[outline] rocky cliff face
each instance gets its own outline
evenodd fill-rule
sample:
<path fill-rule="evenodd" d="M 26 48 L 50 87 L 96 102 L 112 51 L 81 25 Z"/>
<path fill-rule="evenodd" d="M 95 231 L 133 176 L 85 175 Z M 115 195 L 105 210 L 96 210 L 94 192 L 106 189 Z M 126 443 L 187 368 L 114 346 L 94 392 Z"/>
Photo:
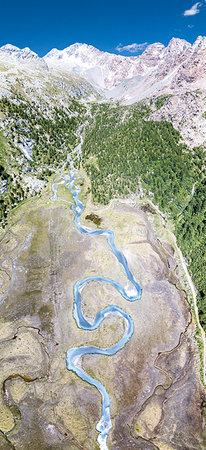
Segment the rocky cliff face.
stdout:
<path fill-rule="evenodd" d="M 159 121 L 166 120 L 172 123 L 175 129 L 179 130 L 186 143 L 191 147 L 202 145 L 205 145 L 206 141 L 206 98 L 205 93 L 199 90 L 191 92 L 186 92 L 179 95 L 176 94 L 165 97 L 164 103 L 162 107 L 151 114 L 150 119 Z M 149 105 L 150 101 L 148 101 Z"/>
<path fill-rule="evenodd" d="M 158 96 L 164 94 L 181 94 L 187 91 L 199 89 L 206 91 L 206 37 L 199 37 L 196 41 L 193 46 L 188 43 L 175 39 L 171 40 L 167 48 L 163 49 L 158 58 L 157 64 L 152 66 L 150 71 L 147 71 L 131 79 L 125 81 L 107 94 L 114 99 L 118 99 L 125 104 L 131 104 L 142 99 L 147 97 Z M 141 59 L 145 58 L 144 53 L 140 57 Z"/>

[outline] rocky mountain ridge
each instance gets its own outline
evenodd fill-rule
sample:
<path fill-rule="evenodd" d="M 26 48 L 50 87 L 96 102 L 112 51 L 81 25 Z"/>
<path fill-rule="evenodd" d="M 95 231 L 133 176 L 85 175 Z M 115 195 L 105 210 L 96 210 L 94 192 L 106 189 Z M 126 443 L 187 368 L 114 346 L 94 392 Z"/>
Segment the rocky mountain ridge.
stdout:
<path fill-rule="evenodd" d="M 114 89 L 110 91 L 109 96 L 126 104 L 131 104 L 144 98 L 161 95 L 164 93 L 168 94 L 181 93 L 198 89 L 206 90 L 206 37 L 198 37 L 195 43 L 191 45 L 184 40 L 184 46 L 181 40 L 172 39 L 167 48 L 163 49 L 156 62 L 153 61 L 152 67 L 150 71 L 145 71 L 130 79 L 126 80 Z M 145 57 L 144 53 L 140 56 Z"/>
<path fill-rule="evenodd" d="M 150 96 L 151 87 L 153 86 L 153 91 L 157 91 L 166 86 L 173 88 L 175 83 L 178 89 L 181 82 L 190 83 L 200 82 L 205 87 L 205 79 L 204 81 L 205 68 L 204 64 L 206 48 L 206 37 L 199 36 L 193 45 L 183 39 L 176 38 L 172 38 L 167 47 L 160 43 L 156 43 L 149 45 L 141 55 L 130 57 L 103 52 L 90 45 L 84 44 L 76 43 L 62 50 L 52 49 L 48 54 L 41 58 L 27 47 L 23 49 L 19 49 L 18 47 L 8 44 L 0 48 L 0 62 L 8 60 L 23 62 L 35 62 L 40 64 L 46 70 L 54 71 L 58 69 L 64 72 L 74 73 L 82 77 L 97 88 L 112 92 L 111 97 L 121 98 L 127 102 L 131 103 L 138 100 L 138 96 L 140 97 Z M 121 90 L 125 88 L 130 91 L 128 95 L 123 95 Z M 194 77 L 194 69 L 198 66 L 199 70 Z M 118 91 L 111 91 L 117 87 L 119 86 Z"/>
<path fill-rule="evenodd" d="M 40 60 L 40 58 L 35 52 L 31 51 L 29 47 L 24 47 L 26 48 L 21 49 L 16 46 L 10 44 L 6 44 L 0 48 L 1 52 L 1 56 L 2 56 L 2 52 L 6 55 L 14 57 L 20 59 L 27 59 L 27 60 L 31 59 L 35 59 Z"/>
<path fill-rule="evenodd" d="M 176 38 L 171 39 L 167 47 L 160 43 L 156 43 L 149 45 L 141 55 L 131 57 L 112 54 L 105 52 L 101 52 L 93 47 L 85 44 L 75 44 L 61 51 L 54 49 L 45 56 L 44 59 L 50 68 L 58 64 L 63 67 L 67 67 L 67 70 L 73 70 L 79 73 L 89 81 L 96 83 L 96 85 L 107 90 L 110 90 L 118 86 L 123 81 L 138 76 L 143 77 L 152 71 L 171 62 L 171 57 L 175 65 L 180 55 L 184 55 L 188 48 L 193 53 L 197 48 L 205 48 L 205 38 L 199 37 L 193 46 L 187 41 Z"/>
<path fill-rule="evenodd" d="M 141 55 L 128 57 L 101 51 L 90 45 L 78 43 L 71 45 L 63 50 L 52 49 L 47 55 L 41 58 L 27 47 L 23 49 L 7 44 L 0 48 L 0 95 L 9 97 L 16 92 L 24 93 L 26 98 L 41 104 L 60 105 L 67 106 L 70 96 L 86 100 L 118 101 L 122 104 L 131 104 L 143 100 L 147 102 L 154 98 L 165 96 L 164 107 L 152 114 L 151 118 L 157 120 L 169 120 L 182 133 L 185 140 L 190 146 L 206 144 L 205 120 L 206 102 L 206 37 L 199 36 L 193 45 L 182 39 L 172 38 L 167 47 L 160 43 L 150 44 Z"/>

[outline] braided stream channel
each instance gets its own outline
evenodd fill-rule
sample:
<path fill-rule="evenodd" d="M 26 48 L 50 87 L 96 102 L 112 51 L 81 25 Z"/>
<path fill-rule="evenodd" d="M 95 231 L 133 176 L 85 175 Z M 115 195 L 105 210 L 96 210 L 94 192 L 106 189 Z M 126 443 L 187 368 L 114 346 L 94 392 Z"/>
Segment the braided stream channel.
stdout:
<path fill-rule="evenodd" d="M 134 327 L 132 318 L 129 314 L 119 307 L 114 305 L 110 305 L 98 312 L 92 321 L 92 323 L 83 316 L 81 308 L 81 292 L 87 283 L 94 281 L 98 281 L 112 285 L 121 295 L 126 300 L 132 302 L 141 299 L 142 288 L 139 283 L 134 277 L 129 268 L 126 258 L 117 248 L 114 243 L 114 235 L 113 231 L 107 229 L 95 230 L 90 230 L 82 226 L 80 222 L 81 215 L 84 209 L 84 204 L 78 198 L 81 191 L 80 187 L 76 183 L 80 177 L 77 170 L 73 168 L 69 174 L 60 176 L 62 181 L 67 189 L 71 191 L 74 202 L 71 207 L 75 214 L 74 222 L 79 232 L 85 235 L 98 235 L 105 236 L 113 253 L 121 265 L 128 279 L 132 283 L 133 288 L 129 290 L 117 282 L 108 278 L 100 276 L 88 277 L 77 282 L 74 286 L 74 304 L 73 315 L 78 327 L 82 329 L 91 331 L 97 329 L 105 318 L 110 314 L 114 314 L 124 319 L 125 327 L 124 335 L 118 343 L 109 348 L 104 349 L 94 346 L 85 346 L 72 348 L 67 351 L 66 358 L 67 368 L 77 374 L 80 378 L 96 388 L 100 392 L 102 399 L 102 407 L 101 418 L 97 424 L 96 428 L 99 433 L 98 439 L 98 443 L 101 450 L 108 450 L 106 441 L 111 428 L 112 427 L 110 413 L 110 398 L 104 386 L 97 380 L 88 375 L 82 368 L 81 363 L 81 356 L 88 354 L 96 354 L 112 356 L 122 349 L 132 336 Z M 53 185 L 53 189 L 54 195 L 52 200 L 57 200 L 57 185 Z"/>

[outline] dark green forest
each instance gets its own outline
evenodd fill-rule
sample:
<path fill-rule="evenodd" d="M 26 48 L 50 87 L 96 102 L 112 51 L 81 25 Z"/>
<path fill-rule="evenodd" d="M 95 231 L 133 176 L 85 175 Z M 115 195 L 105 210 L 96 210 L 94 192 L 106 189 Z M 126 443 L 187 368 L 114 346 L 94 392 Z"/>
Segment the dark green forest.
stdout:
<path fill-rule="evenodd" d="M 107 204 L 112 197 L 120 195 L 124 196 L 143 188 L 144 194 L 151 197 L 154 203 L 158 205 L 162 212 L 173 221 L 178 244 L 187 260 L 191 274 L 198 292 L 198 303 L 201 323 L 206 331 L 206 280 L 205 271 L 206 255 L 205 251 L 206 231 L 206 200 L 205 169 L 205 153 L 201 147 L 189 149 L 182 140 L 179 132 L 173 128 L 172 124 L 166 121 L 156 122 L 148 120 L 149 108 L 139 105 L 128 108 L 121 107 L 115 108 L 110 105 L 103 105 L 96 108 L 95 123 L 87 130 L 82 150 L 82 164 L 91 180 L 91 188 L 94 201 Z M 195 183 L 194 195 L 192 198 L 192 189 Z"/>
<path fill-rule="evenodd" d="M 195 191 L 194 196 L 182 215 L 180 220 L 176 221 L 176 230 L 177 242 L 187 260 L 194 284 L 198 290 L 198 305 L 200 321 L 205 331 L 206 331 L 206 269 L 205 271 L 206 263 L 206 179 L 203 177 Z"/>

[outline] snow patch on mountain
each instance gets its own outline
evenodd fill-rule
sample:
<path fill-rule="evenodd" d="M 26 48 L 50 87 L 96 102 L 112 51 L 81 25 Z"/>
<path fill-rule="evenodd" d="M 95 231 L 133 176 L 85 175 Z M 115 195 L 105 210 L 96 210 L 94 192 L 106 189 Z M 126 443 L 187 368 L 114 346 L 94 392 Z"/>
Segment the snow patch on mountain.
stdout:
<path fill-rule="evenodd" d="M 103 97 L 126 104 L 130 104 L 147 97 L 176 93 L 180 94 L 197 89 L 206 90 L 206 37 L 199 36 L 193 45 L 183 39 L 172 38 L 167 47 L 158 42 L 147 46 L 146 50 L 141 55 L 135 56 L 123 56 L 101 51 L 91 45 L 76 43 L 61 50 L 55 48 L 42 58 L 28 48 L 20 49 L 15 46 L 8 44 L 0 48 L 0 72 L 2 67 L 0 86 L 0 95 L 9 91 L 11 86 L 15 84 L 15 80 L 21 80 L 22 84 L 27 86 L 27 94 L 43 96 L 50 95 L 51 91 L 55 92 L 53 98 L 61 102 L 63 93 L 68 92 L 72 95 L 81 96 L 90 91 L 92 95 Z"/>
<path fill-rule="evenodd" d="M 206 37 L 199 36 L 194 44 L 192 45 L 184 39 L 172 38 L 167 47 L 160 43 L 156 43 L 149 45 L 141 55 L 135 56 L 123 56 L 101 51 L 90 45 L 78 43 L 72 45 L 62 50 L 52 49 L 43 59 L 51 70 L 57 68 L 66 71 L 74 72 L 85 79 L 97 88 L 101 88 L 105 91 L 111 91 L 110 97 L 120 101 L 123 97 L 131 101 L 134 96 L 134 102 L 145 96 L 144 92 L 148 95 L 152 95 L 156 88 L 158 89 L 170 83 L 181 66 L 189 57 L 191 65 L 194 55 L 206 48 Z M 134 84 L 136 84 L 137 92 L 134 94 Z M 121 92 L 122 88 L 127 91 L 125 94 Z"/>

